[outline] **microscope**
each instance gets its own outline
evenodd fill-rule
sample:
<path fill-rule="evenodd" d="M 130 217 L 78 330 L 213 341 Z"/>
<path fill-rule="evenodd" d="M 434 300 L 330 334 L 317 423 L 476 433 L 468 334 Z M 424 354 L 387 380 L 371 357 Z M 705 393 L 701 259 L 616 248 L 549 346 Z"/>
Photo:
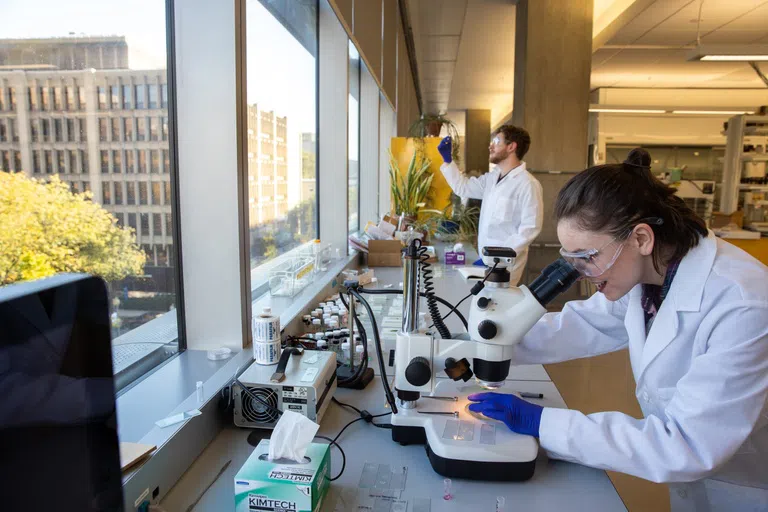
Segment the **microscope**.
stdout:
<path fill-rule="evenodd" d="M 402 331 L 398 334 L 395 355 L 395 384 L 397 413 L 392 415 L 392 439 L 401 444 L 424 444 L 433 469 L 442 476 L 492 481 L 524 481 L 533 475 L 539 445 L 535 438 L 510 431 L 503 423 L 469 411 L 467 395 L 487 391 L 514 393 L 503 388 L 508 376 L 515 346 L 546 312 L 546 305 L 570 287 L 579 277 L 578 272 L 562 258 L 550 264 L 530 286 L 511 287 L 509 271 L 516 255 L 511 248 L 489 247 L 483 248 L 483 260 L 487 267 L 484 284 L 475 286 L 468 322 L 469 336 L 462 339 L 440 339 L 431 330 L 418 330 L 419 287 L 418 269 L 419 251 L 412 244 L 404 250 L 404 309 Z"/>

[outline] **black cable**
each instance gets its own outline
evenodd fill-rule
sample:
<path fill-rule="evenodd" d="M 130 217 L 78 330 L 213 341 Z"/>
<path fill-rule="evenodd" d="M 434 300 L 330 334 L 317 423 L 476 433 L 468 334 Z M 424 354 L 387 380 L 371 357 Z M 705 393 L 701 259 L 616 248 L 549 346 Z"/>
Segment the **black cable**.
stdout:
<path fill-rule="evenodd" d="M 355 372 L 353 376 L 345 379 L 339 379 L 338 384 L 344 386 L 353 386 L 363 375 L 368 368 L 367 334 L 358 317 L 356 309 L 353 316 L 353 320 L 357 326 L 360 334 L 364 349 L 363 352 L 363 359 L 360 365 Z M 344 294 L 342 292 L 339 296 L 347 310 L 349 311 L 349 306 L 347 302 L 344 298 Z M 353 358 L 355 354 L 351 354 Z"/>
<path fill-rule="evenodd" d="M 380 295 L 403 295 L 403 289 L 370 289 L 360 288 L 358 291 L 365 294 Z M 466 329 L 468 330 L 468 322 L 461 312 L 457 310 L 455 312 Z M 436 295 L 434 297 L 438 302 L 452 309 L 453 304 Z M 426 297 L 425 293 L 420 293 L 420 297 Z"/>
<path fill-rule="evenodd" d="M 341 477 L 345 470 L 346 464 L 346 458 L 345 453 L 339 444 L 334 440 L 322 435 L 318 435 L 314 438 L 323 439 L 329 441 L 329 445 L 335 445 L 338 449 L 342 456 L 342 467 L 338 475 L 334 477 L 330 478 L 330 481 L 334 481 Z"/>
<path fill-rule="evenodd" d="M 422 245 L 418 239 L 415 243 L 416 245 L 419 257 L 419 265 L 423 282 L 424 293 L 426 294 L 427 306 L 435 328 L 443 339 L 451 339 L 450 332 L 444 322 L 439 310 L 437 302 L 435 299 L 434 288 L 432 281 L 432 272 L 431 265 L 428 261 L 429 257 L 427 253 L 427 247 Z"/>
<path fill-rule="evenodd" d="M 360 421 L 364 421 L 364 418 L 360 417 L 357 418 L 347 423 L 335 437 L 334 436 L 333 442 L 336 442 L 339 438 L 346 430 L 348 428 L 352 425 Z"/>
<path fill-rule="evenodd" d="M 484 279 L 474 286 L 472 292 L 463 298 L 454 306 L 452 308 L 450 312 L 441 319 L 444 320 L 448 318 L 451 314 L 455 313 L 459 314 L 458 308 L 465 300 L 479 292 L 483 288 L 486 281 L 493 271 L 497 268 L 498 262 L 495 262 L 490 272 L 488 272 Z M 476 287 L 479 287 L 476 292 L 475 289 Z"/>
<path fill-rule="evenodd" d="M 380 370 L 380 376 L 384 389 L 386 398 L 393 413 L 397 414 L 397 408 L 393 394 L 389 384 L 384 363 L 384 358 L 377 324 L 375 316 L 369 304 L 362 296 L 357 289 L 349 288 L 350 294 L 359 301 L 365 308 L 369 317 L 371 322 Z"/>
<path fill-rule="evenodd" d="M 353 410 L 359 414 L 360 415 L 362 415 L 362 411 L 354 406 L 346 403 L 341 402 L 334 397 L 333 396 L 331 400 L 335 403 L 340 406 L 349 408 Z"/>

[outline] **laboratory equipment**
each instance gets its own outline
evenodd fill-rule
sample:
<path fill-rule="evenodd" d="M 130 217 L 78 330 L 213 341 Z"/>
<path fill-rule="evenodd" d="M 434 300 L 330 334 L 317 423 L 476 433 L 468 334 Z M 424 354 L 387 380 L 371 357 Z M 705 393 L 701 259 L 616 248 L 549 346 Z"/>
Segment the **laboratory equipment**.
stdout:
<path fill-rule="evenodd" d="M 288 258 L 269 271 L 268 277 L 270 292 L 271 296 L 282 296 L 293 297 L 310 283 L 316 266 L 316 259 L 310 256 L 295 256 L 297 257 Z"/>
<path fill-rule="evenodd" d="M 280 417 L 274 409 L 282 411 L 288 410 L 302 414 L 315 422 L 319 422 L 326 410 L 337 387 L 336 376 L 336 354 L 330 351 L 304 351 L 297 349 L 290 350 L 286 349 L 277 365 L 265 366 L 254 363 L 238 377 L 239 383 L 233 386 L 234 406 L 234 422 L 236 426 L 255 428 L 273 428 Z M 271 408 L 266 406 L 264 402 L 270 404 Z M 246 391 L 240 385 L 247 387 Z"/>
<path fill-rule="evenodd" d="M 419 306 L 418 272 L 419 258 L 418 244 L 412 243 L 404 253 L 404 295 L 402 329 L 397 335 L 394 385 L 397 398 L 397 412 L 392 415 L 392 439 L 402 444 L 426 444 L 427 453 L 435 472 L 448 477 L 501 481 L 524 480 L 532 477 L 539 446 L 535 438 L 511 432 L 503 423 L 469 414 L 467 395 L 490 389 L 505 393 L 503 386 L 509 372 L 514 347 L 546 312 L 545 306 L 558 295 L 566 291 L 580 277 L 574 267 L 561 258 L 548 266 L 530 286 L 513 287 L 509 285 L 510 272 L 516 255 L 512 249 L 487 247 L 483 249 L 483 259 L 488 268 L 484 282 L 475 286 L 469 317 L 469 338 L 454 339 L 418 328 Z M 423 396 L 456 398 L 456 400 L 419 400 Z"/>
<path fill-rule="evenodd" d="M 449 478 L 444 479 L 443 495 L 443 499 L 447 501 L 451 500 L 453 499 L 452 488 L 452 483 L 450 478 Z"/>

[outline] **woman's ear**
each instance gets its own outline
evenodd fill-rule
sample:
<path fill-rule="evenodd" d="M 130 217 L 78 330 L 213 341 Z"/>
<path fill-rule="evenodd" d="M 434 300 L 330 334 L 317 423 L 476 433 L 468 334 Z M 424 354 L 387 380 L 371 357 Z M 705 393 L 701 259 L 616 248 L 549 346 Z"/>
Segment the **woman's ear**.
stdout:
<path fill-rule="evenodd" d="M 634 236 L 635 242 L 641 255 L 648 256 L 652 254 L 655 241 L 655 236 L 651 227 L 647 224 L 641 223 L 634 229 Z"/>

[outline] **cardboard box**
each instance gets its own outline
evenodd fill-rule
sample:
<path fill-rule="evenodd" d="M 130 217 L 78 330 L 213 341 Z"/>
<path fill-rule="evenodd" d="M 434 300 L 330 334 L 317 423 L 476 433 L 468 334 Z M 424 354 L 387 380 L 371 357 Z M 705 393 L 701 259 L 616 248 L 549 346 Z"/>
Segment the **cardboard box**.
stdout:
<path fill-rule="evenodd" d="M 464 252 L 454 252 L 450 251 L 445 253 L 445 265 L 460 265 L 462 266 L 466 264 L 466 256 Z"/>
<path fill-rule="evenodd" d="M 400 267 L 402 258 L 401 254 L 402 246 L 401 242 L 397 240 L 370 240 L 368 243 L 368 266 L 373 267 L 379 266 L 382 267 Z"/>
<path fill-rule="evenodd" d="M 723 227 L 732 223 L 736 224 L 739 228 L 743 228 L 743 211 L 738 210 L 730 214 L 726 214 L 721 212 L 713 212 L 710 223 L 710 227 L 712 230 Z"/>
<path fill-rule="evenodd" d="M 271 511 L 278 512 L 319 512 L 330 485 L 330 445 L 321 443 L 312 443 L 307 450 L 304 464 L 288 460 L 269 461 L 267 457 L 269 449 L 269 439 L 262 439 L 235 477 L 235 512 Z"/>

